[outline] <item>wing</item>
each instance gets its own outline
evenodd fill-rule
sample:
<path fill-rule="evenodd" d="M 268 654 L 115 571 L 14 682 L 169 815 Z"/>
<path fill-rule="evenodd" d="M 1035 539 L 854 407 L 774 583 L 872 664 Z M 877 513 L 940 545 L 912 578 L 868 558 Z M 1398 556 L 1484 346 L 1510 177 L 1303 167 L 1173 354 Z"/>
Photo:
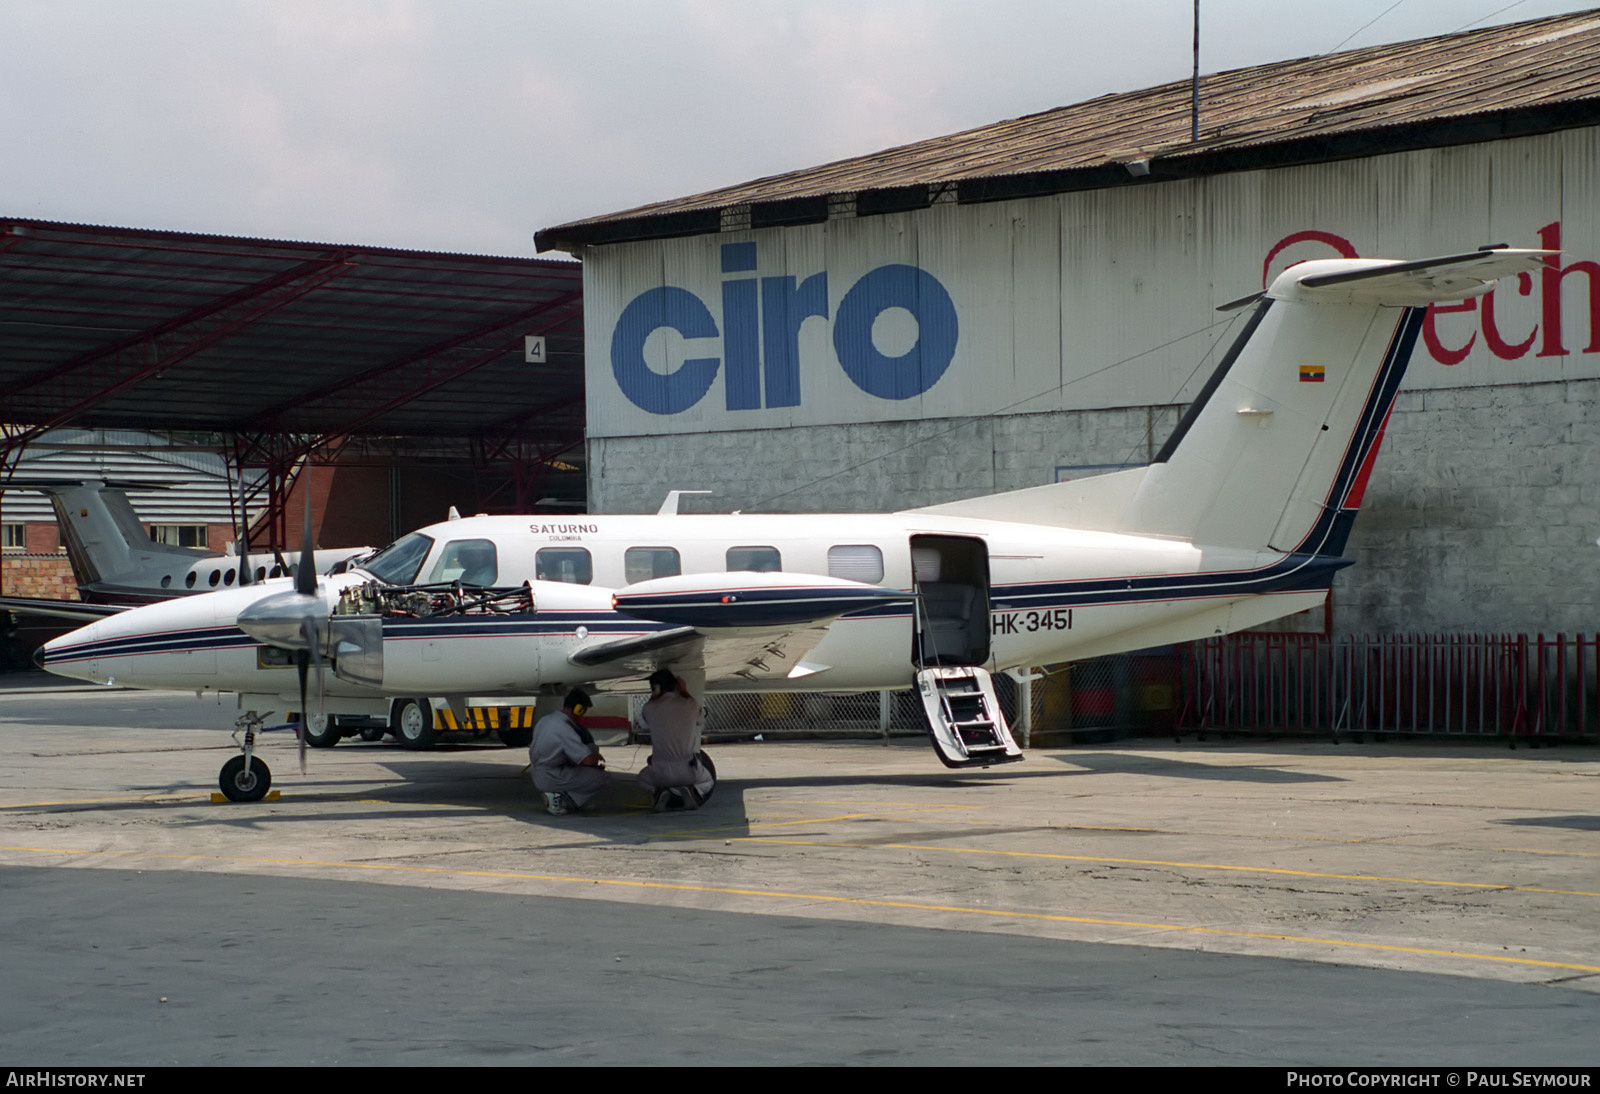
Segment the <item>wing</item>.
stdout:
<path fill-rule="evenodd" d="M 821 641 L 834 621 L 848 613 L 911 600 L 911 593 L 841 579 L 804 574 L 738 572 L 684 575 L 636 583 L 618 591 L 612 599 L 617 613 L 658 623 L 676 624 L 650 634 L 594 643 L 580 648 L 568 658 L 574 665 L 642 676 L 661 666 L 703 668 L 709 681 L 761 683 L 807 673 L 800 660 Z"/>
<path fill-rule="evenodd" d="M 127 610 L 126 606 L 90 604 L 84 602 L 44 598 L 6 596 L 0 598 L 0 610 L 8 610 L 18 614 L 64 619 L 82 624 Z"/>
<path fill-rule="evenodd" d="M 752 684 L 789 678 L 803 657 L 827 634 L 827 626 L 785 628 L 743 629 L 731 634 L 718 634 L 691 627 L 677 627 L 647 635 L 600 642 L 580 648 L 568 658 L 573 665 L 621 674 L 621 679 L 595 681 L 593 687 L 622 686 L 661 667 L 703 669 L 709 683 L 742 680 Z"/>

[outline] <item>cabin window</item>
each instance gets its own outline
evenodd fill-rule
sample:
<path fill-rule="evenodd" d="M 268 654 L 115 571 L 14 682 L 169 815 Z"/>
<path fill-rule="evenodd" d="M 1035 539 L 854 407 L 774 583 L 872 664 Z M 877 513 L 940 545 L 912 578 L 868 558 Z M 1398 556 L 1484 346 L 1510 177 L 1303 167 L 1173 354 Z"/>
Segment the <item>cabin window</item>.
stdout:
<path fill-rule="evenodd" d="M 729 549 L 726 554 L 727 571 L 777 572 L 782 569 L 781 555 L 776 548 L 765 546 L 743 546 Z"/>
<path fill-rule="evenodd" d="M 230 586 L 234 583 L 237 574 L 231 568 L 223 573 L 223 584 Z"/>
<path fill-rule="evenodd" d="M 584 585 L 590 584 L 592 580 L 592 562 L 590 552 L 583 548 L 542 548 L 536 554 L 536 575 L 539 580 L 561 582 Z"/>
<path fill-rule="evenodd" d="M 882 581 L 884 574 L 882 552 L 876 545 L 841 545 L 832 547 L 828 551 L 828 576 L 870 584 L 876 584 Z"/>
<path fill-rule="evenodd" d="M 448 542 L 429 575 L 428 583 L 444 583 L 458 581 L 465 585 L 492 586 L 497 579 L 497 554 L 494 542 L 485 538 Z"/>
<path fill-rule="evenodd" d="M 207 526 L 203 524 L 152 524 L 150 537 L 155 543 L 190 548 L 205 548 L 207 544 Z"/>
<path fill-rule="evenodd" d="M 219 584 L 221 577 L 221 572 L 217 570 L 212 570 L 208 576 L 208 582 L 210 586 L 215 587 Z"/>
<path fill-rule="evenodd" d="M 392 585 L 408 585 L 414 583 L 421 566 L 434 542 L 431 537 L 418 533 L 413 533 L 394 542 L 359 567 L 379 580 Z"/>
<path fill-rule="evenodd" d="M 164 575 L 161 579 L 160 584 L 161 588 L 165 589 L 170 587 L 172 579 L 172 575 Z"/>
<path fill-rule="evenodd" d="M 636 582 L 679 575 L 682 571 L 679 553 L 676 549 L 656 547 L 628 548 L 625 554 L 625 583 L 631 584 Z"/>
<path fill-rule="evenodd" d="M 196 583 L 196 572 L 190 571 L 185 576 L 185 586 L 192 589 Z"/>

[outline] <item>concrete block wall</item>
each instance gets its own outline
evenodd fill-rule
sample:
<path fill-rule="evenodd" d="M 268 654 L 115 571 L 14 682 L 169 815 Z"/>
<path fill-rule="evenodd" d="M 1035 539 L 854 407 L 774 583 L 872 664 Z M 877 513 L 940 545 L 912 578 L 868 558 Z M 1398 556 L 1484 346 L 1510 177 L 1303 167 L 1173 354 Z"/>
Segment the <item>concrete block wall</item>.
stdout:
<path fill-rule="evenodd" d="M 1175 426 L 1180 407 L 1139 407 L 1112 410 L 808 427 L 765 431 L 732 431 L 678 436 L 594 439 L 589 442 L 590 510 L 597 513 L 654 512 L 669 489 L 710 489 L 712 496 L 684 498 L 683 512 L 881 512 L 931 504 L 1057 481 L 1057 470 L 1145 463 Z M 1097 472 L 1070 469 L 1062 476 L 1073 478 Z"/>
<path fill-rule="evenodd" d="M 1595 632 L 1600 620 L 1600 380 L 1401 392 L 1347 554 L 1357 562 L 1336 579 L 1332 617 L 1335 633 L 1478 632 Z M 591 440 L 589 451 L 592 512 L 654 512 L 669 488 L 710 489 L 713 495 L 683 499 L 684 512 L 849 512 L 888 511 L 1056 481 L 1058 469 L 1146 462 L 1170 433 L 1182 408 L 1159 406 L 979 418 Z"/>
<path fill-rule="evenodd" d="M 1336 584 L 1335 626 L 1339 632 L 1593 632 L 1600 624 L 1600 545 L 1600 381 L 1588 380 L 1400 393 L 1348 553 L 1358 561 Z"/>

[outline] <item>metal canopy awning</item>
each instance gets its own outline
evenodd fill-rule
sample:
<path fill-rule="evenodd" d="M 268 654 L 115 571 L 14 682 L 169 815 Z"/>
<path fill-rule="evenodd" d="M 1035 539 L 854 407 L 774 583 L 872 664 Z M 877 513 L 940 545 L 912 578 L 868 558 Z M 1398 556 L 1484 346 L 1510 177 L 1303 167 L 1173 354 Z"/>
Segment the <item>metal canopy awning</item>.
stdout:
<path fill-rule="evenodd" d="M 0 218 L 0 422 L 10 429 L 64 425 L 259 433 L 445 436 L 581 434 L 583 415 L 581 268 L 565 261 L 442 254 L 359 246 L 271 241 Z M 545 363 L 523 360 L 527 335 L 545 337 Z"/>
<path fill-rule="evenodd" d="M 548 487 L 552 469 L 573 480 L 574 465 L 556 458 L 582 443 L 584 424 L 582 278 L 578 263 L 558 260 L 445 254 L 353 245 L 278 241 L 0 218 L 0 485 L 28 443 L 53 427 L 68 426 L 195 432 L 213 437 L 248 486 L 245 501 L 264 493 L 272 544 L 283 543 L 287 491 L 306 460 L 365 458 L 391 464 L 410 462 L 425 452 L 509 471 L 515 510 L 523 511 Z M 541 346 L 542 360 L 529 360 L 529 338 Z"/>

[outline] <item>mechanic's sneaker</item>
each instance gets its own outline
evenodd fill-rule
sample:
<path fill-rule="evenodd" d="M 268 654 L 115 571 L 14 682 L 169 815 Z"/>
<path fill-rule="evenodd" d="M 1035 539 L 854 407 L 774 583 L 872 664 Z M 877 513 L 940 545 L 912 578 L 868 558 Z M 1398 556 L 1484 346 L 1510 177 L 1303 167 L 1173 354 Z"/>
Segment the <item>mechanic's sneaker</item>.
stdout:
<path fill-rule="evenodd" d="M 653 811 L 658 813 L 673 810 L 680 810 L 684 808 L 684 802 L 678 791 L 674 789 L 659 790 L 655 795 L 653 806 Z"/>
<path fill-rule="evenodd" d="M 566 815 L 574 811 L 575 807 L 570 798 L 562 792 L 545 792 L 544 797 L 547 810 L 551 815 Z"/>

